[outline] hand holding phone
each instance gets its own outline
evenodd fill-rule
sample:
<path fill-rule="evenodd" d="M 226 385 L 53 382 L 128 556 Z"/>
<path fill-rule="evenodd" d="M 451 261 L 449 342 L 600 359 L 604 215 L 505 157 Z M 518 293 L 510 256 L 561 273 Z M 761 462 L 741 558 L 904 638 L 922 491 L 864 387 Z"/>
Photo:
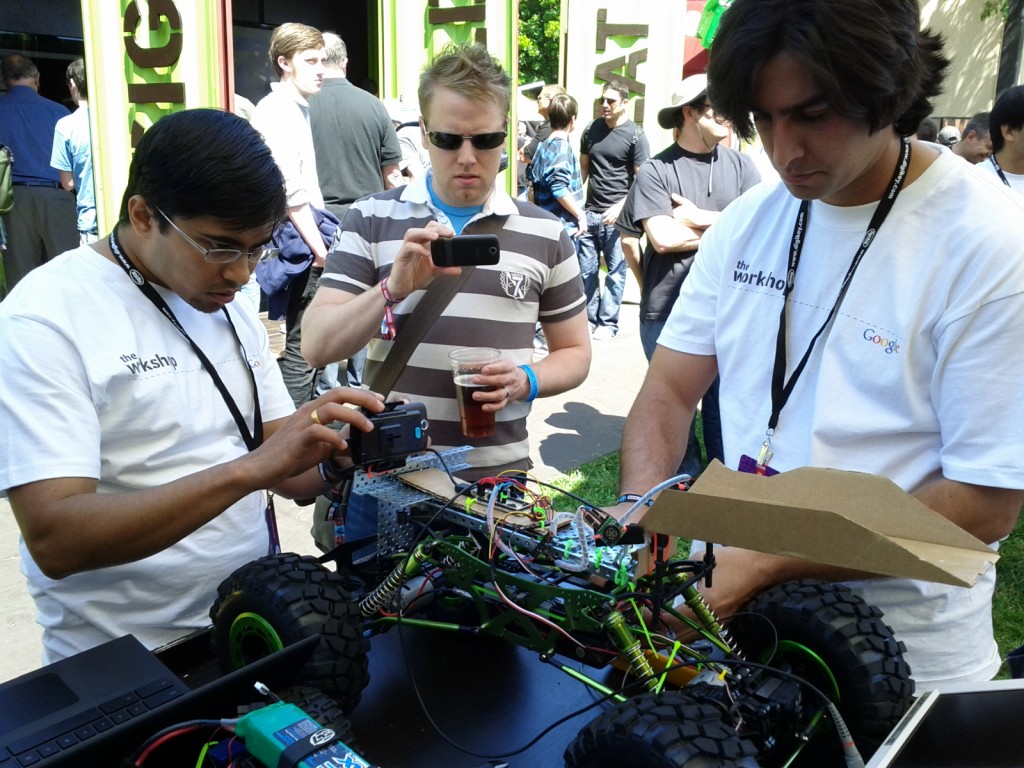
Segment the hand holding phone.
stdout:
<path fill-rule="evenodd" d="M 497 236 L 492 234 L 457 235 L 450 238 L 439 238 L 431 242 L 431 254 L 434 265 L 441 267 L 454 267 L 488 265 L 498 264 L 500 256 L 500 246 Z"/>

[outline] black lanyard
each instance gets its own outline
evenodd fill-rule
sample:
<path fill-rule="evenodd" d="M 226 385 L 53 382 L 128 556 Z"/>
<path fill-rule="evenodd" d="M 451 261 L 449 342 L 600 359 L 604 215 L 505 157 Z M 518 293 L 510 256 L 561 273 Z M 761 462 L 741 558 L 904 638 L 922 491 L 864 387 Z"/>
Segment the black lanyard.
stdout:
<path fill-rule="evenodd" d="M 988 157 L 992 164 L 996 172 L 1004 184 L 1008 187 L 1012 188 L 1012 186 L 1005 175 L 993 152 Z"/>
<path fill-rule="evenodd" d="M 250 431 L 235 401 L 210 360 L 189 335 L 164 300 L 127 257 L 121 248 L 115 230 L 109 235 L 109 245 L 118 262 L 132 281 L 174 326 L 190 345 L 211 377 L 235 421 L 243 440 L 250 452 L 260 446 L 263 440 L 263 428 L 258 391 L 254 375 L 250 366 L 246 363 L 245 367 L 252 383 L 254 406 L 254 433 Z M 221 307 L 242 353 L 243 360 L 247 359 L 244 347 L 226 307 Z"/>
<path fill-rule="evenodd" d="M 778 424 L 780 415 L 808 361 L 816 342 L 833 320 L 843 300 L 857 268 L 891 210 L 903 186 L 910 163 L 911 152 L 910 137 L 901 137 L 901 154 L 893 174 L 887 193 L 878 203 L 862 240 L 847 271 L 834 304 L 824 322 L 812 339 L 798 364 L 787 382 L 785 378 L 786 360 L 786 314 L 788 299 L 793 290 L 808 224 L 810 203 L 806 200 L 801 203 L 793 232 L 787 277 L 779 323 L 771 388 L 772 408 L 765 445 L 761 454 L 764 458 L 768 453 L 769 440 Z"/>

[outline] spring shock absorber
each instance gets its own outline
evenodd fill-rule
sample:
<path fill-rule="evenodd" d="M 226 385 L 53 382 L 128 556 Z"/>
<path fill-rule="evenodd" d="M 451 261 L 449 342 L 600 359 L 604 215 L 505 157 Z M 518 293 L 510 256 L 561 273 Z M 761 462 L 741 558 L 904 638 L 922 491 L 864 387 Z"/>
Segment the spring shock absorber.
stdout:
<path fill-rule="evenodd" d="M 634 636 L 621 613 L 611 610 L 603 623 L 604 628 L 613 642 L 629 663 L 631 671 L 638 679 L 643 680 L 646 688 L 653 692 L 657 692 L 658 682 L 653 669 L 642 650 L 640 641 Z"/>
<path fill-rule="evenodd" d="M 743 660 L 744 656 L 737 646 L 729 631 L 720 621 L 695 585 L 691 585 L 684 590 L 682 594 L 686 604 L 694 613 L 699 621 L 709 633 L 717 637 L 728 646 L 728 650 L 738 659 Z"/>
<path fill-rule="evenodd" d="M 403 583 L 418 573 L 425 562 L 429 561 L 429 547 L 427 542 L 421 542 L 406 559 L 399 564 L 384 580 L 381 584 L 363 598 L 359 605 L 361 616 L 368 619 L 391 602 L 400 590 Z"/>

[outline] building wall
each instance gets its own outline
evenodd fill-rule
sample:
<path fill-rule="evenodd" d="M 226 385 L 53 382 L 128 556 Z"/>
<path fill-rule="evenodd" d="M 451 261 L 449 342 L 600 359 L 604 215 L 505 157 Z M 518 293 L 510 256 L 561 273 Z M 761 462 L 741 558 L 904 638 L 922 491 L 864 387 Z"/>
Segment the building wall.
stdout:
<path fill-rule="evenodd" d="M 980 20 L 981 2 L 977 0 L 926 0 L 921 4 L 923 23 L 943 36 L 946 42 L 946 51 L 951 60 L 944 91 L 936 100 L 934 115 L 945 118 L 959 118 L 968 117 L 976 112 L 989 110 L 994 102 L 999 59 L 1004 24 L 998 19 Z"/>

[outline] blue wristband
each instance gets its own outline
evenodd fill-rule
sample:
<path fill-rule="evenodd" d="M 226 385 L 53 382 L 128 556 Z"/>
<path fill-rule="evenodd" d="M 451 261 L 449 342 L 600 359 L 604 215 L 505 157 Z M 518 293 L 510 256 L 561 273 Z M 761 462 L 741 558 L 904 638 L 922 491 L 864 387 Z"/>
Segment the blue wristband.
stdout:
<path fill-rule="evenodd" d="M 529 394 L 525 400 L 528 403 L 532 402 L 539 395 L 539 385 L 537 377 L 531 366 L 523 364 L 519 366 L 525 373 L 529 382 L 530 388 Z"/>

